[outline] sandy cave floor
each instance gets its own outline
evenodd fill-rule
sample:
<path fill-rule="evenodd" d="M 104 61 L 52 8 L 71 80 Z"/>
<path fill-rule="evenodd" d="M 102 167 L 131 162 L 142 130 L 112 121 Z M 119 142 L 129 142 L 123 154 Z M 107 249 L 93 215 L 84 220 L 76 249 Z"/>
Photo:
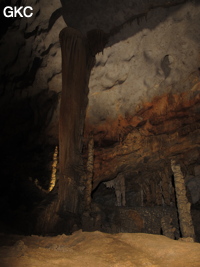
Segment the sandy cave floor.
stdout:
<path fill-rule="evenodd" d="M 147 234 L 135 233 L 108 234 L 100 232 L 83 232 L 80 230 L 69 236 L 65 235 L 61 235 L 53 237 L 31 236 L 7 236 L 3 234 L 0 235 L 0 267 L 51 267 L 55 266 L 64 267 L 73 267 L 77 266 L 86 267 L 102 267 L 106 266 L 122 267 L 135 266 L 174 267 L 200 267 L 200 244 L 188 242 L 172 240 L 164 236 Z"/>

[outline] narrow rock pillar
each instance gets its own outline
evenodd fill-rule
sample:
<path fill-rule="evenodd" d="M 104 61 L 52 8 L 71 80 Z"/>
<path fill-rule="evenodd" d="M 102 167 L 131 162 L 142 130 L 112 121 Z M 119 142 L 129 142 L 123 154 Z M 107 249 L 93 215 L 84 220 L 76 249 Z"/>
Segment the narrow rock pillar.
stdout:
<path fill-rule="evenodd" d="M 171 160 L 171 167 L 174 174 L 175 189 L 176 193 L 177 202 L 179 217 L 181 233 L 182 233 L 182 237 L 185 238 L 190 237 L 194 239 L 195 237 L 194 228 L 190 211 L 190 204 L 188 201 L 186 194 L 186 188 L 185 186 L 184 177 L 182 173 L 181 168 L 179 164 L 177 164 L 175 160 Z"/>
<path fill-rule="evenodd" d="M 93 174 L 94 162 L 94 139 L 92 134 L 89 139 L 88 146 L 88 153 L 87 168 L 87 172 L 85 176 L 85 210 L 90 210 L 91 205 L 91 201 L 92 185 Z"/>

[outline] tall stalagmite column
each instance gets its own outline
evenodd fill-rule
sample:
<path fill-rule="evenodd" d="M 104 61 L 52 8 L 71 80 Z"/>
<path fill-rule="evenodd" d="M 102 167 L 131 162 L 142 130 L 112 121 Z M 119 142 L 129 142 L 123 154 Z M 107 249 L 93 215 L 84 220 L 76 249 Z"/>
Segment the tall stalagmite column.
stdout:
<path fill-rule="evenodd" d="M 190 204 L 188 201 L 186 194 L 186 189 L 184 179 L 184 177 L 182 173 L 181 168 L 179 164 L 177 164 L 175 160 L 171 160 L 171 167 L 174 174 L 174 178 L 176 195 L 178 208 L 179 217 L 181 233 L 183 238 L 190 237 L 194 239 L 195 237 L 194 229 L 190 211 Z"/>
<path fill-rule="evenodd" d="M 60 109 L 59 130 L 59 178 L 55 187 L 50 193 L 46 200 L 39 206 L 36 223 L 35 232 L 39 234 L 56 233 L 67 233 L 71 232 L 74 226 L 80 223 L 80 218 L 84 209 L 82 206 L 83 198 L 83 193 L 81 190 L 82 181 L 85 176 L 83 162 L 81 153 L 82 149 L 83 139 L 82 141 L 85 120 L 85 116 L 88 99 L 88 83 L 91 69 L 94 63 L 95 54 L 101 52 L 108 40 L 107 34 L 100 30 L 93 30 L 85 37 L 77 30 L 67 27 L 60 32 L 60 39 L 62 55 L 62 89 Z M 93 161 L 91 153 L 89 171 L 88 193 L 86 192 L 88 203 L 86 206 L 91 204 L 91 185 Z M 91 141 L 91 147 L 93 147 L 93 141 Z"/>
<path fill-rule="evenodd" d="M 43 204 L 41 205 L 36 225 L 36 233 L 42 234 L 70 232 L 73 227 L 76 223 L 79 217 L 80 208 L 80 204 L 82 196 L 81 191 L 79 190 L 81 178 L 84 173 L 83 161 L 81 156 L 82 148 L 82 141 L 85 116 L 88 99 L 88 81 L 93 59 L 88 52 L 89 50 L 86 40 L 79 31 L 68 27 L 60 31 L 60 39 L 62 55 L 62 87 L 59 124 L 59 177 L 56 185 Z"/>
<path fill-rule="evenodd" d="M 60 173 L 58 194 L 59 196 L 59 201 L 58 205 L 64 205 L 66 210 L 73 213 L 77 213 L 78 201 L 78 184 L 83 173 L 83 165 L 81 156 L 83 131 L 86 108 L 87 104 L 88 84 L 87 55 L 85 40 L 80 32 L 74 29 L 67 27 L 60 32 L 60 39 L 62 55 L 62 89 L 60 109 L 59 134 L 59 155 Z"/>

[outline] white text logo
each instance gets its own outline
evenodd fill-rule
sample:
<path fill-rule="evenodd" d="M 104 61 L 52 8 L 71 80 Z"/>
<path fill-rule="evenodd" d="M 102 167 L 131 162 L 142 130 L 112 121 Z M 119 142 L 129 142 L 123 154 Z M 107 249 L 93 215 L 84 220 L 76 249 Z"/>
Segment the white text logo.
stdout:
<path fill-rule="evenodd" d="M 18 8 L 16 7 L 6 6 L 3 11 L 4 16 L 8 18 L 11 17 L 18 17 L 16 16 L 25 17 L 31 17 L 33 14 L 33 12 L 30 12 L 30 10 L 33 11 L 33 8 L 30 6 L 22 7 L 24 6 L 22 6 Z"/>

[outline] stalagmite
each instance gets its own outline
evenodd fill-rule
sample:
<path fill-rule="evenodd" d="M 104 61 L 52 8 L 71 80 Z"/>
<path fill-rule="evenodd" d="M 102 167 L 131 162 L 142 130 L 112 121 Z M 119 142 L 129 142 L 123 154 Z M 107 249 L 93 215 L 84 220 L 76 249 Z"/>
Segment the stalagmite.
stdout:
<path fill-rule="evenodd" d="M 147 182 L 143 184 L 143 186 L 146 202 L 146 206 L 147 206 L 151 205 L 152 201 L 151 202 L 152 199 L 151 198 L 150 187 L 148 183 Z"/>
<path fill-rule="evenodd" d="M 92 185 L 93 172 L 94 164 L 94 139 L 92 135 L 91 135 L 89 139 L 88 146 L 88 153 L 87 168 L 87 172 L 85 176 L 86 177 L 85 182 L 85 210 L 90 210 L 91 201 Z"/>
<path fill-rule="evenodd" d="M 161 224 L 163 235 L 172 239 L 175 239 L 175 235 L 174 233 L 176 229 L 173 227 L 172 222 L 172 218 L 168 215 L 164 215 L 166 216 L 163 216 L 161 220 Z"/>
<path fill-rule="evenodd" d="M 176 195 L 178 209 L 180 225 L 182 236 L 184 238 L 190 237 L 194 239 L 195 237 L 194 228 L 191 216 L 190 209 L 190 204 L 188 201 L 186 194 L 186 188 L 185 186 L 184 177 L 182 173 L 181 168 L 179 164 L 177 164 L 175 160 L 171 160 L 171 167 L 174 174 L 174 178 Z"/>
<path fill-rule="evenodd" d="M 162 195 L 161 188 L 161 184 L 160 183 L 162 182 L 160 182 L 156 184 L 156 205 L 161 206 L 162 204 Z"/>
<path fill-rule="evenodd" d="M 144 199 L 142 198 L 144 198 L 143 194 L 144 196 L 143 188 L 141 186 L 140 193 L 141 207 L 145 206 L 144 205 Z"/>
<path fill-rule="evenodd" d="M 150 181 L 150 186 L 151 194 L 151 198 L 153 205 L 155 205 L 156 199 L 156 182 L 154 178 L 153 177 Z"/>

